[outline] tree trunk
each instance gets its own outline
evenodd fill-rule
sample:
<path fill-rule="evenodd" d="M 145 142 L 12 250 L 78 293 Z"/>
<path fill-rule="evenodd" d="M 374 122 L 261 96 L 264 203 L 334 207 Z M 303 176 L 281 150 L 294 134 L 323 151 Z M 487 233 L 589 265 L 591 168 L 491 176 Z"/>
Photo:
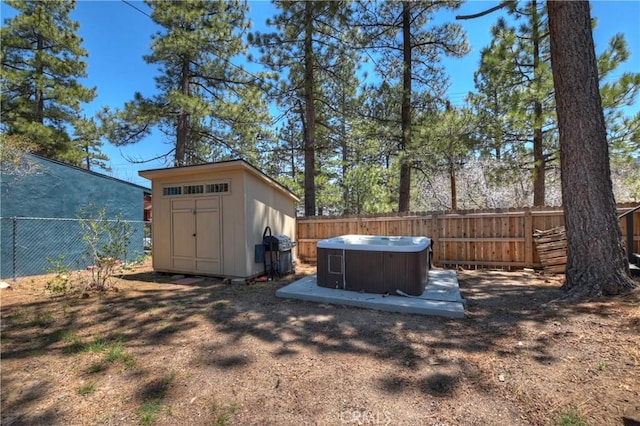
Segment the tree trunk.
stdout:
<path fill-rule="evenodd" d="M 313 66 L 313 2 L 305 2 L 305 28 L 304 51 L 304 67 L 305 109 L 306 123 L 304 135 L 304 162 L 305 166 L 304 179 L 304 188 L 305 216 L 315 216 L 316 212 L 315 183 L 315 143 L 316 123 L 314 99 L 315 84 Z"/>
<path fill-rule="evenodd" d="M 501 148 L 503 143 L 504 135 L 504 131 L 501 125 L 499 131 L 499 136 L 496 134 L 494 134 L 494 154 L 497 161 L 501 161 Z M 493 106 L 493 110 L 492 112 L 494 116 L 498 116 L 500 113 L 500 102 L 497 95 L 495 89 L 492 93 Z"/>
<path fill-rule="evenodd" d="M 587 1 L 547 1 L 551 42 L 551 56 L 559 130 L 562 190 L 568 245 L 566 279 L 563 288 L 571 299 L 621 294 L 635 286 L 628 274 L 628 261 L 625 256 L 612 188 L 606 132 L 599 90 L 597 66 L 592 35 L 589 5 Z"/>
<path fill-rule="evenodd" d="M 44 98 L 43 89 L 41 86 L 41 81 L 44 74 L 44 69 L 42 64 L 41 55 L 43 55 L 44 45 L 44 38 L 40 35 L 37 36 L 36 59 L 36 77 L 37 75 L 35 86 L 35 102 L 34 121 L 40 124 L 44 124 Z"/>
<path fill-rule="evenodd" d="M 84 151 L 86 156 L 85 159 L 86 169 L 89 170 L 90 170 L 91 163 L 90 159 L 90 157 L 91 159 L 89 146 L 88 141 L 85 146 L 83 148 Z"/>
<path fill-rule="evenodd" d="M 543 137 L 542 130 L 539 126 L 534 129 L 533 147 L 534 161 L 534 198 L 533 202 L 534 206 L 545 206 L 545 194 L 546 190 L 545 181 L 546 160 L 544 156 L 543 147 Z M 536 101 L 534 108 L 534 112 L 537 122 L 542 114 L 542 108 L 541 103 Z"/>
<path fill-rule="evenodd" d="M 175 166 L 182 166 L 187 165 L 187 150 L 188 138 L 189 116 L 188 112 L 182 107 L 179 113 L 178 117 L 176 137 L 175 162 Z M 189 96 L 189 62 L 187 59 L 183 59 L 181 74 L 181 90 L 183 95 Z"/>
<path fill-rule="evenodd" d="M 458 206 L 457 205 L 457 190 L 456 181 L 455 164 L 455 160 L 453 154 L 450 159 L 450 175 L 451 197 L 451 206 L 452 210 L 457 210 Z"/>
<path fill-rule="evenodd" d="M 545 203 L 545 175 L 546 163 L 543 150 L 543 134 L 542 130 L 543 120 L 543 112 L 541 99 L 541 83 L 542 75 L 540 61 L 540 36 L 539 32 L 540 22 L 537 6 L 537 2 L 534 0 L 531 5 L 532 15 L 533 64 L 534 80 L 535 89 L 534 100 L 533 135 L 534 175 L 534 206 L 543 206 Z"/>
<path fill-rule="evenodd" d="M 412 75 L 411 24 L 411 7 L 410 3 L 405 1 L 403 4 L 403 22 L 403 85 L 401 115 L 401 125 L 400 162 L 401 160 L 400 173 L 399 204 L 398 211 L 407 213 L 410 209 L 411 161 L 406 152 L 410 145 L 411 137 L 411 115 Z"/>
<path fill-rule="evenodd" d="M 349 165 L 349 146 L 347 138 L 347 124 L 346 119 L 348 112 L 346 111 L 347 103 L 347 97 L 343 86 L 340 92 L 341 115 L 343 118 L 340 125 L 341 133 L 340 145 L 342 157 L 341 171 L 342 177 L 342 188 L 343 210 L 343 215 L 347 215 L 351 214 L 351 209 L 349 197 L 350 193 L 349 188 L 346 183 L 347 174 L 349 170 L 348 163 Z"/>
<path fill-rule="evenodd" d="M 343 134 L 341 142 L 342 160 L 341 170 L 342 176 L 342 182 L 343 214 L 347 215 L 351 214 L 350 202 L 349 197 L 349 188 L 346 184 L 346 179 L 348 171 L 348 159 L 349 161 L 347 141 L 345 130 L 347 130 L 343 128 Z"/>

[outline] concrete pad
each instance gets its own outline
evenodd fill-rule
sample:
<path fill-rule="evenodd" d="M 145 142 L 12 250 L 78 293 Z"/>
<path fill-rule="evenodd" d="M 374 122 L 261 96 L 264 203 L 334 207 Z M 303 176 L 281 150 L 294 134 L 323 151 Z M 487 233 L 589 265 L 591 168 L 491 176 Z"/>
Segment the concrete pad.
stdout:
<path fill-rule="evenodd" d="M 419 297 L 423 299 L 459 302 L 466 305 L 466 300 L 463 299 L 460 294 L 458 281 L 455 271 L 451 270 L 429 270 L 429 281 L 424 293 Z"/>
<path fill-rule="evenodd" d="M 190 277 L 184 278 L 185 277 L 172 281 L 173 284 L 178 284 L 185 285 L 197 283 L 203 281 L 203 278 L 192 278 Z"/>
<path fill-rule="evenodd" d="M 382 295 L 321 287 L 317 286 L 317 275 L 310 275 L 281 288 L 276 291 L 277 297 L 324 303 L 352 306 L 394 312 L 414 314 L 442 316 L 453 318 L 464 318 L 464 306 L 466 302 L 460 295 L 458 283 L 455 271 L 449 270 L 429 270 L 429 281 L 424 293 L 419 296 Z"/>

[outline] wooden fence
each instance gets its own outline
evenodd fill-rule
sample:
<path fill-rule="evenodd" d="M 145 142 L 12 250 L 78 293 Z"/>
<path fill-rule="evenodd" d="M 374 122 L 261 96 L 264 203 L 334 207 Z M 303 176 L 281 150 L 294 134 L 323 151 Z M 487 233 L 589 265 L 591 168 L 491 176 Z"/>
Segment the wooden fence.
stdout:
<path fill-rule="evenodd" d="M 412 236 L 429 236 L 433 242 L 433 260 L 435 265 L 440 267 L 491 268 L 540 268 L 541 264 L 535 245 L 533 235 L 535 230 L 545 230 L 564 225 L 564 213 L 561 207 L 538 207 L 534 208 L 522 208 L 415 213 L 371 216 L 319 217 L 303 217 L 297 219 L 297 257 L 304 262 L 316 263 L 316 244 L 318 240 L 348 234 L 380 235 L 393 236 L 401 235 Z M 640 211 L 635 211 L 634 216 L 634 252 L 640 252 Z M 620 215 L 637 204 L 620 204 L 617 209 Z M 626 236 L 626 220 L 621 220 L 622 236 Z"/>

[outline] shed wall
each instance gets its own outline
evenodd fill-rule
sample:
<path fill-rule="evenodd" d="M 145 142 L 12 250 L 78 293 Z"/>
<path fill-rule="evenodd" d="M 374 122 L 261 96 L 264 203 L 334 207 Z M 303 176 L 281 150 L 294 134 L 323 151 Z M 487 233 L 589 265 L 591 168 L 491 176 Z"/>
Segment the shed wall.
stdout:
<path fill-rule="evenodd" d="M 262 244 L 262 235 L 266 226 L 270 226 L 274 235 L 285 234 L 293 237 L 295 233 L 295 200 L 279 189 L 241 168 L 231 169 L 227 168 L 219 171 L 212 170 L 204 171 L 195 169 L 192 175 L 185 169 L 179 170 L 180 176 L 171 176 L 171 169 L 159 172 L 163 175 L 153 178 L 153 265 L 156 270 L 166 272 L 197 273 L 197 271 L 177 268 L 172 262 L 172 243 L 171 200 L 206 197 L 207 194 L 163 196 L 163 188 L 167 186 L 180 186 L 224 181 L 229 183 L 229 193 L 220 194 L 222 250 L 222 270 L 220 275 L 235 277 L 248 277 L 258 275 L 264 271 L 264 264 L 255 262 L 255 244 Z"/>
<path fill-rule="evenodd" d="M 227 171 L 219 173 L 195 174 L 194 175 L 174 177 L 170 176 L 153 179 L 153 265 L 156 270 L 170 272 L 195 273 L 197 271 L 176 267 L 172 263 L 172 252 L 173 242 L 171 237 L 172 233 L 171 202 L 175 199 L 189 199 L 187 195 L 175 196 L 163 196 L 163 190 L 164 186 L 182 186 L 223 180 L 229 182 L 230 193 L 217 195 L 220 199 L 221 212 L 222 258 L 222 275 L 237 276 L 247 276 L 243 262 L 238 261 L 236 254 L 244 245 L 245 231 L 243 226 L 245 213 L 243 193 L 244 185 L 244 173 L 240 171 Z M 207 197 L 203 194 L 191 196 L 193 199 Z"/>
<path fill-rule="evenodd" d="M 244 192 L 247 176 L 245 172 L 239 170 L 219 175 L 231 180 L 231 196 L 224 199 L 223 206 L 223 226 L 222 224 L 224 273 L 227 276 L 246 277 L 250 275 L 250 271 L 245 266 L 243 257 L 247 255 L 243 251 L 247 237 L 247 232 L 244 226 L 245 220 L 247 214 L 244 196 Z"/>
<path fill-rule="evenodd" d="M 296 231 L 295 202 L 280 191 L 251 175 L 247 175 L 245 190 L 245 203 L 247 209 L 245 227 L 247 234 L 246 246 L 241 249 L 248 255 L 244 256 L 246 268 L 254 275 L 264 272 L 264 263 L 256 263 L 253 255 L 255 244 L 262 244 L 262 236 L 266 226 L 270 227 L 272 235 L 286 235 L 293 239 Z M 293 255 L 295 259 L 295 247 Z M 239 260 L 243 256 L 238 256 Z"/>

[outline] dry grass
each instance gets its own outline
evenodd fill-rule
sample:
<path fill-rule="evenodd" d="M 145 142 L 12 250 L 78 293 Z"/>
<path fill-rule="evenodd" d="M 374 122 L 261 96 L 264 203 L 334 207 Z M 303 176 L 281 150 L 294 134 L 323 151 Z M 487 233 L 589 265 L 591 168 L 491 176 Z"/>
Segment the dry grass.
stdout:
<path fill-rule="evenodd" d="M 2 425 L 62 424 L 263 425 L 338 424 L 553 425 L 576 419 L 591 425 L 622 424 L 623 418 L 640 419 L 640 291 L 629 296 L 567 306 L 548 303 L 559 297 L 559 280 L 525 272 L 458 271 L 462 293 L 468 301 L 467 318 L 460 320 L 397 314 L 279 299 L 274 296 L 275 290 L 293 279 L 248 285 L 226 284 L 211 278 L 192 285 L 173 285 L 169 276 L 152 273 L 145 265 L 117 280 L 118 292 L 92 293 L 90 298 L 52 298 L 44 293 L 46 277 L 20 279 L 11 290 L 2 290 Z M 313 267 L 302 265 L 297 276 L 314 272 Z"/>

